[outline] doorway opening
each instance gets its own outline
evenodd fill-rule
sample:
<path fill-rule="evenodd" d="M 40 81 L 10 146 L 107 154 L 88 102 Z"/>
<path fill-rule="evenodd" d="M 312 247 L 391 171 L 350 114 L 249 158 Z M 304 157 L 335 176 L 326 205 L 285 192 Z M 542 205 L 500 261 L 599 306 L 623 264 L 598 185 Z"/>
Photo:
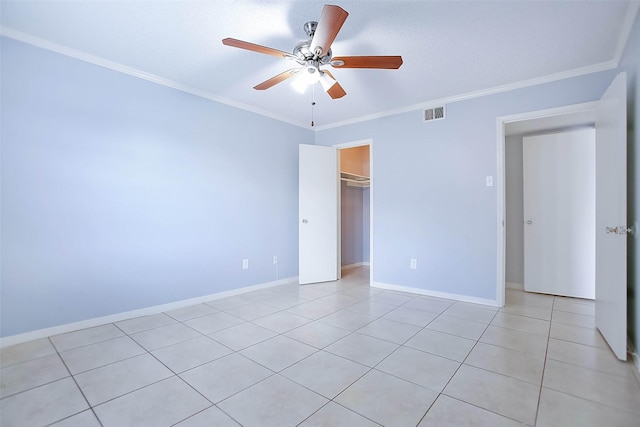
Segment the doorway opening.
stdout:
<path fill-rule="evenodd" d="M 373 256 L 372 233 L 373 228 L 372 215 L 372 140 L 368 139 L 349 143 L 336 145 L 339 155 L 340 190 L 339 231 L 340 229 L 339 251 L 341 271 L 359 267 L 369 267 L 370 281 L 373 276 L 371 265 Z"/>
<path fill-rule="evenodd" d="M 497 200 L 497 239 L 496 302 L 504 306 L 505 290 L 505 130 L 509 123 L 538 119 L 561 119 L 567 117 L 579 117 L 583 114 L 594 114 L 596 135 L 595 142 L 596 209 L 595 228 L 596 237 L 595 276 L 595 325 L 619 360 L 627 360 L 627 234 L 634 231 L 627 224 L 627 77 L 624 71 L 615 76 L 600 98 L 595 102 L 497 118 L 498 195 Z"/>
<path fill-rule="evenodd" d="M 365 266 L 368 262 L 370 282 L 373 276 L 373 255 L 374 245 L 372 232 L 373 228 L 373 170 L 372 139 L 367 139 L 350 143 L 328 146 L 309 145 L 301 144 L 299 154 L 299 281 L 300 285 L 339 280 L 343 266 Z M 348 230 L 348 234 L 357 231 L 356 237 L 360 242 L 351 242 L 355 247 L 348 248 L 351 252 L 345 255 L 344 264 L 342 259 L 341 224 L 341 188 L 345 184 L 345 195 L 352 192 L 352 186 L 359 191 L 359 203 L 355 204 L 358 214 L 356 230 Z M 361 151 L 369 154 L 368 160 L 359 160 L 361 170 L 346 170 L 342 175 L 339 170 L 341 151 L 345 151 L 345 157 L 349 157 L 350 152 L 345 149 L 364 146 Z M 353 205 L 344 207 L 353 210 Z M 354 254 L 355 258 L 347 259 Z M 344 221 L 349 224 L 346 216 Z"/>
<path fill-rule="evenodd" d="M 507 148 L 507 144 L 520 144 L 520 150 L 524 136 L 538 135 L 594 126 L 596 102 L 575 105 L 502 117 L 497 118 L 497 151 L 498 155 L 497 184 L 498 195 L 497 200 L 497 244 L 497 275 L 496 300 L 499 306 L 503 306 L 505 301 L 505 287 L 522 288 L 524 281 L 524 259 L 523 255 L 524 241 L 524 233 L 523 214 L 523 206 L 516 203 L 509 206 L 511 216 L 507 214 L 508 205 L 507 190 L 508 185 L 522 185 L 522 173 L 518 183 L 516 175 L 523 170 L 508 163 L 508 159 L 519 156 L 522 162 L 522 151 L 518 151 L 517 146 Z M 520 248 L 520 259 L 517 251 L 509 253 L 509 265 L 507 261 L 507 254 L 513 247 Z M 515 230 L 508 236 L 508 230 Z M 509 247 L 507 250 L 507 238 L 509 238 Z"/>

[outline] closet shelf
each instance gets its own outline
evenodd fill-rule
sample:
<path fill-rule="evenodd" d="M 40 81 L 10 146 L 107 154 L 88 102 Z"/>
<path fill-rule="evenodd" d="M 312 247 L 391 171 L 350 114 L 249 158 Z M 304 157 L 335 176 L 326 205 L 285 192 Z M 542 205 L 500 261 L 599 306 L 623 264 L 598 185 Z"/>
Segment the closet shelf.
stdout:
<path fill-rule="evenodd" d="M 346 182 L 348 186 L 366 187 L 370 187 L 370 177 L 368 177 L 351 173 L 341 171 L 340 175 L 340 179 Z"/>

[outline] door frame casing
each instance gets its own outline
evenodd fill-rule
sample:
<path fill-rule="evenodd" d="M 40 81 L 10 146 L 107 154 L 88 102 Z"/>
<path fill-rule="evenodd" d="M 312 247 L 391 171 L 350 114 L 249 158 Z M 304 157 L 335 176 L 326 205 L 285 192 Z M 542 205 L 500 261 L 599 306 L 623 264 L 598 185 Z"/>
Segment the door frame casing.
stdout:
<path fill-rule="evenodd" d="M 496 133 L 497 173 L 496 177 L 497 203 L 496 225 L 497 237 L 496 276 L 496 301 L 498 306 L 504 306 L 505 300 L 506 237 L 506 184 L 505 179 L 506 175 L 505 146 L 506 142 L 505 127 L 508 123 L 544 118 L 568 114 L 586 112 L 595 112 L 597 101 L 583 103 L 577 104 L 504 116 L 500 116 L 496 118 Z"/>
<path fill-rule="evenodd" d="M 369 279 L 369 283 L 373 282 L 374 257 L 373 259 L 374 251 L 374 245 L 373 220 L 374 222 L 373 213 L 373 198 L 374 200 L 373 183 L 374 179 L 373 174 L 373 138 L 366 138 L 368 139 L 357 140 L 349 142 L 331 145 L 338 150 L 341 149 L 369 145 L 369 171 L 370 175 L 369 208 L 369 266 L 370 272 Z M 341 208 L 338 211 L 339 219 L 338 217 L 339 231 L 341 228 Z M 341 248 L 340 247 L 339 252 L 340 254 Z"/>

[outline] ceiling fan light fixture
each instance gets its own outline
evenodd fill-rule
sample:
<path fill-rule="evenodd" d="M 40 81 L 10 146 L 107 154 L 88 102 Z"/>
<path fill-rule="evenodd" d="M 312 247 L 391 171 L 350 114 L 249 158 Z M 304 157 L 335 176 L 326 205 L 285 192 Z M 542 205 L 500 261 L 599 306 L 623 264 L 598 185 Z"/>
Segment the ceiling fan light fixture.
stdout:
<path fill-rule="evenodd" d="M 306 67 L 302 74 L 302 78 L 306 81 L 308 85 L 312 85 L 316 83 L 320 79 L 320 75 L 321 73 L 317 67 L 315 66 L 309 66 L 307 67 Z"/>
<path fill-rule="evenodd" d="M 300 93 L 304 93 L 307 87 L 313 85 L 319 81 L 321 81 L 323 72 L 320 71 L 315 65 L 310 65 L 298 71 L 298 75 L 291 83 L 294 88 Z"/>
<path fill-rule="evenodd" d="M 224 45 L 282 58 L 296 62 L 302 67 L 289 69 L 255 86 L 255 90 L 264 90 L 289 79 L 296 90 L 301 93 L 305 92 L 307 87 L 320 82 L 325 92 L 333 99 L 341 98 L 346 95 L 346 91 L 336 80 L 329 70 L 323 70 L 319 68 L 329 65 L 338 68 L 398 69 L 403 63 L 401 56 L 346 56 L 333 58 L 331 46 L 341 28 L 349 14 L 343 9 L 336 5 L 324 4 L 319 21 L 308 21 L 304 26 L 305 32 L 310 39 L 298 43 L 290 53 L 264 46 L 232 38 L 226 38 L 221 41 Z"/>
<path fill-rule="evenodd" d="M 298 93 L 303 94 L 305 93 L 307 88 L 309 85 L 301 75 L 300 75 L 291 80 L 291 85 Z"/>

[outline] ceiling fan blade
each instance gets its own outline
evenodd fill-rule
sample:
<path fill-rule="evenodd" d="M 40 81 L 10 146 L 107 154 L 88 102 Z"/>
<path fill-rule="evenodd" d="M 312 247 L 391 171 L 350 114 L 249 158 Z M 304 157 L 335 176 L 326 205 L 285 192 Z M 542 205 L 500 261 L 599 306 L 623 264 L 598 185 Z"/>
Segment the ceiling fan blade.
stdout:
<path fill-rule="evenodd" d="M 321 51 L 319 55 L 322 56 L 328 52 L 333 42 L 345 21 L 348 16 L 348 13 L 340 7 L 335 5 L 324 5 L 323 9 L 310 45 L 310 50 L 315 53 L 318 47 Z"/>
<path fill-rule="evenodd" d="M 340 98 L 346 95 L 346 92 L 331 73 L 329 71 L 325 70 L 324 69 L 324 73 L 325 73 L 334 80 L 337 82 L 334 84 L 326 91 L 332 99 L 335 99 Z"/>
<path fill-rule="evenodd" d="M 330 64 L 335 68 L 360 68 L 383 69 L 398 69 L 403 63 L 402 56 L 345 56 L 343 57 L 333 57 Z"/>
<path fill-rule="evenodd" d="M 301 70 L 299 69 L 290 69 L 279 74 L 255 86 L 254 85 L 254 89 L 259 90 L 264 90 L 268 89 L 277 84 L 280 83 L 296 74 Z"/>
<path fill-rule="evenodd" d="M 226 38 L 222 40 L 223 44 L 227 46 L 239 48 L 273 56 L 297 60 L 297 57 L 289 53 L 275 49 L 240 40 L 232 38 Z"/>

